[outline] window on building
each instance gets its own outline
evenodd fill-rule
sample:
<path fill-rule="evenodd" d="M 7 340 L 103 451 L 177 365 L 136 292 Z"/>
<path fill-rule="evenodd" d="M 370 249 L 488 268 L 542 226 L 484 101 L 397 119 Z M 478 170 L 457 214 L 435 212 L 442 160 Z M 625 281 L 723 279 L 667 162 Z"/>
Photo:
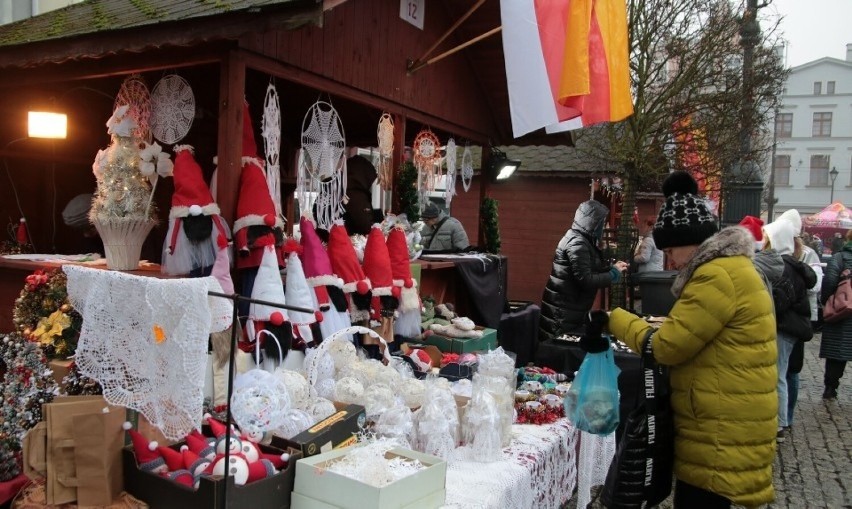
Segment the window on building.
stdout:
<path fill-rule="evenodd" d="M 835 92 L 835 81 L 829 81 L 827 82 L 826 91 L 827 95 L 833 95 Z"/>
<path fill-rule="evenodd" d="M 820 82 L 814 82 L 813 89 L 813 91 L 814 95 L 821 95 L 822 83 Z"/>
<path fill-rule="evenodd" d="M 776 136 L 779 138 L 790 138 L 792 135 L 792 123 L 793 113 L 779 113 L 776 117 L 776 122 L 775 126 L 776 132 Z"/>
<path fill-rule="evenodd" d="M 832 112 L 818 112 L 813 114 L 813 120 L 812 137 L 831 137 Z"/>
<path fill-rule="evenodd" d="M 775 155 L 775 186 L 789 186 L 790 167 L 791 159 L 790 155 Z"/>
<path fill-rule="evenodd" d="M 810 159 L 810 179 L 809 186 L 822 186 L 826 187 L 829 186 L 829 155 L 812 155 Z"/>

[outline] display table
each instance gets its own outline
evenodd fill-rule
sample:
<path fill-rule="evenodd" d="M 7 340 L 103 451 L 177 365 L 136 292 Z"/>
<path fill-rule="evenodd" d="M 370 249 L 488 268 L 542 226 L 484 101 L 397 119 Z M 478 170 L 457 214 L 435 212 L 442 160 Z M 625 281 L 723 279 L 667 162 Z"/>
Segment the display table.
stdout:
<path fill-rule="evenodd" d="M 0 256 L 0 332 L 7 332 L 15 330 L 14 324 L 12 320 L 12 311 L 16 300 L 25 284 L 25 278 L 36 270 L 43 270 L 55 268 L 68 263 L 77 263 L 57 258 L 53 260 L 40 260 L 34 261 L 10 258 Z M 160 277 L 160 265 L 144 262 L 140 262 L 139 269 L 135 271 L 126 271 L 131 274 L 142 275 L 156 275 Z M 82 264 L 89 267 L 106 269 L 106 260 L 102 259 L 97 262 L 87 262 Z"/>
<path fill-rule="evenodd" d="M 548 425 L 512 425 L 513 437 L 511 445 L 503 450 L 503 461 L 484 463 L 464 460 L 465 448 L 458 448 L 448 463 L 446 483 L 446 508 L 543 509 L 558 509 L 571 497 L 577 481 L 577 432 L 565 418 Z M 582 465 L 578 468 L 590 467 Z"/>

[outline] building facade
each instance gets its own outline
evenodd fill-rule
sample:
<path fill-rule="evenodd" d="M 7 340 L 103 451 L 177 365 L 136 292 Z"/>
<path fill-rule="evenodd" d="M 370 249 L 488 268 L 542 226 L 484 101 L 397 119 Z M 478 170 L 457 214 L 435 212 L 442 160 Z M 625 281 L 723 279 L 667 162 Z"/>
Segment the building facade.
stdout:
<path fill-rule="evenodd" d="M 4 24 L 9 23 L 33 16 L 37 15 L 83 1 L 84 0 L 0 0 L 0 24 Z"/>
<path fill-rule="evenodd" d="M 792 68 L 784 88 L 782 103 L 775 120 L 776 148 L 774 158 L 776 205 L 774 209 L 775 217 L 792 208 L 798 209 L 802 215 L 818 212 L 833 201 L 852 206 L 852 44 L 847 44 L 846 60 L 826 57 Z"/>

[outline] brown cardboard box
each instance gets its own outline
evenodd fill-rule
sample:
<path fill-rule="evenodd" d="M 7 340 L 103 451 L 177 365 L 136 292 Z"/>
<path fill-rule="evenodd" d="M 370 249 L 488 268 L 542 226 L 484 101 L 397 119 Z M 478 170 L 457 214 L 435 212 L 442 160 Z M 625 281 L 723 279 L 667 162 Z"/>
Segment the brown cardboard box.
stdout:
<path fill-rule="evenodd" d="M 360 432 L 366 421 L 366 415 L 365 408 L 360 405 L 335 403 L 336 413 L 311 427 L 307 430 L 289 439 L 273 436 L 272 445 L 281 448 L 291 447 L 301 451 L 304 458 L 354 444 L 356 440 L 355 435 Z"/>
<path fill-rule="evenodd" d="M 55 359 L 50 361 L 48 365 L 53 373 L 53 377 L 57 384 L 64 390 L 63 379 L 70 373 L 73 362 L 72 360 L 61 360 Z"/>

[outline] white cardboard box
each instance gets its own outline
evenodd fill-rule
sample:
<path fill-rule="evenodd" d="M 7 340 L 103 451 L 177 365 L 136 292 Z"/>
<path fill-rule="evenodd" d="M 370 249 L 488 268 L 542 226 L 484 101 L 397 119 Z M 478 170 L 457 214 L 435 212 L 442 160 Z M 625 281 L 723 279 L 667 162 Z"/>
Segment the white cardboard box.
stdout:
<path fill-rule="evenodd" d="M 292 502 L 293 509 L 305 508 L 376 509 L 434 509 L 444 505 L 447 463 L 437 457 L 402 448 L 394 448 L 386 454 L 419 460 L 426 468 L 412 475 L 403 478 L 381 488 L 375 487 L 330 471 L 326 467 L 330 462 L 349 453 L 354 447 L 347 447 L 299 460 L 296 465 L 296 474 Z"/>

